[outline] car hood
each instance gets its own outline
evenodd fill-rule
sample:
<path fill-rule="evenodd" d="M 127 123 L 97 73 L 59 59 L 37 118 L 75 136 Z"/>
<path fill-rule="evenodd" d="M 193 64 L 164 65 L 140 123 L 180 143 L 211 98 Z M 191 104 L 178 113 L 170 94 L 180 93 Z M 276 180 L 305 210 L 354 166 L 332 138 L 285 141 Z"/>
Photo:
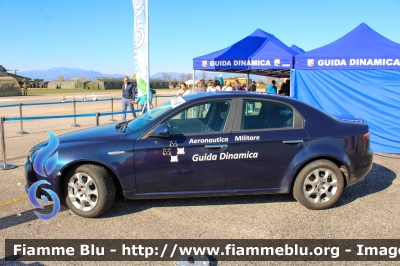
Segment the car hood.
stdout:
<path fill-rule="evenodd" d="M 126 134 L 116 130 L 116 124 L 110 124 L 112 125 L 107 125 L 90 128 L 77 131 L 58 136 L 60 143 L 71 142 L 94 141 L 107 141 L 123 139 Z"/>

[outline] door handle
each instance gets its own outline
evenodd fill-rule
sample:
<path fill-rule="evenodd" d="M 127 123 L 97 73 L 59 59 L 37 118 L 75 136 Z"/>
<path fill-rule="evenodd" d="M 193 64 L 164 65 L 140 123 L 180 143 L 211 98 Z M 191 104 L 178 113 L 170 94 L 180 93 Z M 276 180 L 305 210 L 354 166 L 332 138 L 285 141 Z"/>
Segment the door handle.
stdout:
<path fill-rule="evenodd" d="M 221 151 L 227 148 L 229 146 L 226 144 L 211 144 L 209 145 L 205 145 L 205 148 L 210 149 L 219 149 Z"/>
<path fill-rule="evenodd" d="M 283 144 L 290 144 L 288 145 L 293 144 L 298 144 L 303 143 L 303 140 L 285 140 L 284 139 Z"/>

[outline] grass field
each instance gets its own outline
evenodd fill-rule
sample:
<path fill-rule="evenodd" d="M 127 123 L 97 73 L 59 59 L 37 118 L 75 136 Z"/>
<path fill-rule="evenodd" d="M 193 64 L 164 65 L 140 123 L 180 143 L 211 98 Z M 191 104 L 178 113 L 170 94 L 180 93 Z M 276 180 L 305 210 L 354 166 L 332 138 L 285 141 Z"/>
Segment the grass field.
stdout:
<path fill-rule="evenodd" d="M 32 95 L 51 94 L 61 94 L 76 93 L 80 93 L 88 95 L 92 94 L 92 92 L 96 92 L 95 93 L 99 92 L 104 93 L 109 92 L 113 92 L 120 91 L 120 89 L 104 90 L 96 90 L 76 89 L 37 89 L 29 88 L 28 91 L 28 95 Z M 158 88 L 155 90 L 168 90 L 168 88 Z"/>
<path fill-rule="evenodd" d="M 76 93 L 81 93 L 92 94 L 92 92 L 91 90 L 81 89 L 35 89 L 32 88 L 28 89 L 28 95 L 48 94 L 59 94 Z M 116 91 L 114 90 L 108 90 L 111 91 Z"/>
<path fill-rule="evenodd" d="M 28 91 L 28 95 L 32 95 L 53 94 L 63 94 L 74 93 L 86 95 L 91 95 L 93 91 L 94 92 L 98 93 L 99 92 L 103 93 L 112 92 L 116 92 L 120 90 L 121 89 L 101 90 L 96 90 L 76 89 L 37 89 L 29 88 Z M 257 89 L 259 91 L 264 91 L 266 87 L 267 86 L 258 86 Z M 169 90 L 169 88 L 156 88 L 156 90 Z"/>

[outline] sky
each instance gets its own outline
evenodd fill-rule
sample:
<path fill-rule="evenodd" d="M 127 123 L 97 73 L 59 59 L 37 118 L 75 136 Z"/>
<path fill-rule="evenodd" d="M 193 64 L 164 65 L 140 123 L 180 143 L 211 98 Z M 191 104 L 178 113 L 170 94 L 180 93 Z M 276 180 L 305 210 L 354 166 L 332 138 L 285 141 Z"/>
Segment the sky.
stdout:
<path fill-rule="evenodd" d="M 363 22 L 382 35 L 400 44 L 400 0 L 338 0 L 332 1 L 310 0 L 149 0 L 150 34 L 150 73 L 165 72 L 192 73 L 192 59 L 227 47 L 249 35 L 258 28 L 274 35 L 288 46 L 294 44 L 307 51 L 323 46 L 340 38 Z M 134 74 L 133 7 L 131 0 L 71 0 L 65 1 L 33 0 L 0 0 L 0 16 L 1 20 L 0 41 L 0 64 L 9 69 L 17 69 L 21 71 L 50 69 L 56 67 L 67 67 L 98 71 L 107 74 L 119 74 L 130 75 Z"/>

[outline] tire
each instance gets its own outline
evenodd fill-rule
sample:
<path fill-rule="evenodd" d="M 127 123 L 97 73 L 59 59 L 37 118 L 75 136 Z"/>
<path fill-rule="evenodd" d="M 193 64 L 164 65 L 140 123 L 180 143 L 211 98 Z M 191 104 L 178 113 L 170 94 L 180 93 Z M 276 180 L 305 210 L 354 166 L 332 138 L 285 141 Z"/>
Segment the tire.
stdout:
<path fill-rule="evenodd" d="M 116 194 L 116 190 L 110 173 L 104 168 L 98 165 L 86 164 L 87 165 L 82 165 L 70 171 L 64 181 L 65 201 L 66 205 L 75 213 L 80 216 L 88 218 L 92 218 L 100 216 L 110 209 L 114 202 Z"/>
<path fill-rule="evenodd" d="M 339 169 L 336 164 L 328 160 L 317 160 L 305 166 L 300 172 L 296 178 L 293 189 L 293 195 L 295 199 L 308 209 L 315 210 L 320 210 L 329 208 L 339 200 L 344 188 L 344 178 L 342 173 Z M 317 174 L 320 177 L 316 177 Z"/>

